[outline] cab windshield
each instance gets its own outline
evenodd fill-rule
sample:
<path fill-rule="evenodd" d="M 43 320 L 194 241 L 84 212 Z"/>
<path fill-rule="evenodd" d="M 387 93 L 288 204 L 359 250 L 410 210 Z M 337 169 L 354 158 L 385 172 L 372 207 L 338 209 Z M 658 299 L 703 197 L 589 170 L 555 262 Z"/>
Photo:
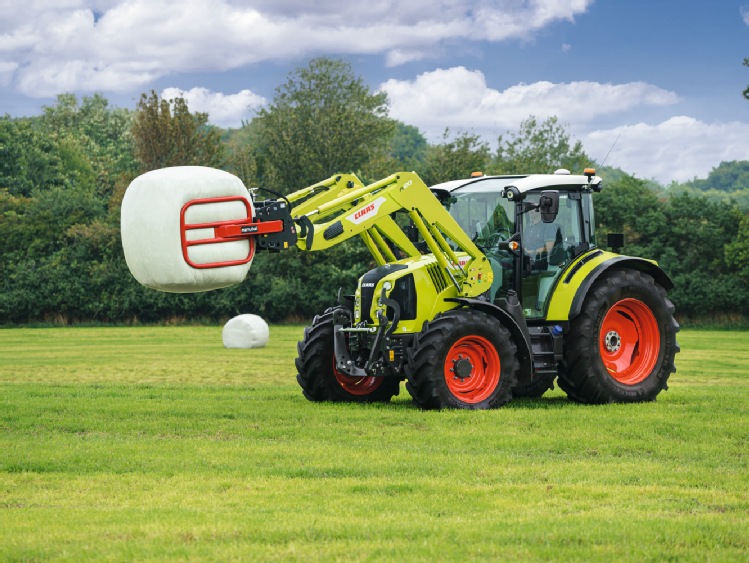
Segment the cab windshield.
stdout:
<path fill-rule="evenodd" d="M 508 179 L 499 181 L 493 180 L 473 183 L 452 192 L 446 206 L 451 215 L 474 242 L 478 246 L 484 251 L 496 249 L 499 243 L 510 238 L 515 231 L 514 218 L 514 204 L 501 196 L 502 189 L 512 180 Z"/>
<path fill-rule="evenodd" d="M 515 289 L 515 258 L 507 249 L 500 249 L 500 243 L 509 240 L 516 231 L 515 226 L 515 204 L 502 196 L 503 189 L 516 178 L 492 178 L 486 180 L 474 182 L 451 192 L 445 203 L 450 214 L 491 262 L 494 278 L 487 295 L 490 301 L 500 298 L 506 298 L 509 291 Z"/>

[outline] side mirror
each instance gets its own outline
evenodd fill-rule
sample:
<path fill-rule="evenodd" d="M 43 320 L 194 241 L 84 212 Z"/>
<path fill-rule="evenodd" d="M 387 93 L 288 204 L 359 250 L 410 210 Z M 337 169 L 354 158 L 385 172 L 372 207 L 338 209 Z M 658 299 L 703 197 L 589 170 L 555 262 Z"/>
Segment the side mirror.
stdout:
<path fill-rule="evenodd" d="M 542 217 L 542 221 L 545 223 L 550 223 L 554 222 L 557 216 L 559 207 L 559 195 L 558 191 L 543 191 L 540 196 L 539 207 Z"/>

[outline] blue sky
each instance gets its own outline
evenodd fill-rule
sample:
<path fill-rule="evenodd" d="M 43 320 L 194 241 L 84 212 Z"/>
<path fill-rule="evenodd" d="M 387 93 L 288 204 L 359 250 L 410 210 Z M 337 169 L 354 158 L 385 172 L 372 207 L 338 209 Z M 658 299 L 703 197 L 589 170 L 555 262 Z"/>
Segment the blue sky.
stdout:
<path fill-rule="evenodd" d="M 346 59 L 371 88 L 388 92 L 391 116 L 419 128 L 434 143 L 445 130 L 478 132 L 494 147 L 499 134 L 515 131 L 524 118 L 556 115 L 593 158 L 600 161 L 610 151 L 607 163 L 643 178 L 653 178 L 665 184 L 705 176 L 723 160 L 749 160 L 749 102 L 740 94 L 749 83 L 749 68 L 741 64 L 749 54 L 749 0 L 480 0 L 432 1 L 259 0 L 0 0 L 0 112 L 16 116 L 37 114 L 61 92 L 83 95 L 101 92 L 116 106 L 133 108 L 141 92 L 153 89 L 165 96 L 184 95 L 193 110 L 208 111 L 211 121 L 224 127 L 237 126 L 273 98 L 274 91 L 294 68 L 305 65 L 311 57 L 325 55 Z"/>

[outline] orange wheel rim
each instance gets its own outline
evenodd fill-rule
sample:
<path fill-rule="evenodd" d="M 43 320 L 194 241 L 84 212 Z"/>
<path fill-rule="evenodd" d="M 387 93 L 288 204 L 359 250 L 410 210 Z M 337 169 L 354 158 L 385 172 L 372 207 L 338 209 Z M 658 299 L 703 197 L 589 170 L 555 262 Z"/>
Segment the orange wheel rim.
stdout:
<path fill-rule="evenodd" d="M 660 333 L 658 324 L 652 311 L 642 302 L 636 299 L 628 298 L 619 301 L 610 308 L 603 320 L 599 337 L 599 350 L 605 368 L 616 381 L 626 385 L 633 385 L 641 382 L 648 377 L 656 365 L 660 349 Z"/>
<path fill-rule="evenodd" d="M 446 357 L 444 368 L 444 375 L 448 388 L 454 396 L 463 402 L 472 404 L 480 402 L 488 398 L 495 391 L 500 379 L 500 361 L 498 353 L 492 344 L 485 338 L 473 335 L 460 338 L 450 349 Z"/>
<path fill-rule="evenodd" d="M 383 381 L 382 377 L 365 376 L 359 377 L 346 375 L 338 371 L 335 365 L 335 359 L 333 362 L 333 369 L 335 377 L 342 389 L 353 395 L 360 396 L 365 396 L 373 392 L 380 387 Z"/>

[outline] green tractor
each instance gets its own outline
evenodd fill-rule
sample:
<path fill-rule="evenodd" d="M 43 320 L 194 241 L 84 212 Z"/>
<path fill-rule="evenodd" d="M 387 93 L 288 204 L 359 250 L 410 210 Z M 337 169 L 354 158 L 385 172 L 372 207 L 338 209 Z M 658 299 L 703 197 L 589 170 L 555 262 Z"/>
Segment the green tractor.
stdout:
<path fill-rule="evenodd" d="M 592 195 L 603 187 L 592 169 L 579 176 L 562 170 L 554 174 L 473 177 L 428 187 L 414 172 L 402 172 L 365 186 L 353 175 L 338 175 L 284 197 L 259 201 L 239 195 L 227 196 L 222 179 L 209 176 L 181 199 L 181 267 L 189 270 L 181 277 L 170 270 L 159 289 L 182 291 L 205 282 L 198 290 L 228 285 L 244 278 L 246 269 L 233 277 L 228 273 L 250 262 L 255 251 L 277 252 L 293 246 L 305 251 L 322 251 L 358 235 L 372 254 L 376 267 L 363 275 L 353 293 L 339 292 L 338 303 L 315 317 L 298 346 L 297 381 L 309 401 L 386 402 L 399 393 L 402 380 L 417 405 L 425 409 L 457 408 L 484 409 L 500 407 L 515 397 L 540 397 L 556 383 L 572 400 L 585 403 L 654 401 L 675 370 L 674 357 L 679 350 L 674 308 L 666 293 L 674 284 L 654 261 L 608 252 L 596 241 Z M 141 212 L 156 213 L 151 200 L 142 196 L 139 207 L 131 202 L 127 214 L 123 203 L 123 242 L 132 272 L 145 245 L 126 244 L 125 225 L 139 221 Z M 242 199 L 240 217 L 212 211 L 191 225 L 186 219 L 194 209 L 233 204 Z M 230 248 L 239 253 L 229 259 L 206 258 L 213 248 Z M 164 259 L 156 256 L 150 263 L 163 268 Z M 208 282 L 194 281 L 206 272 Z M 207 233 L 203 241 L 190 233 Z M 606 246 L 622 246 L 620 240 Z"/>

